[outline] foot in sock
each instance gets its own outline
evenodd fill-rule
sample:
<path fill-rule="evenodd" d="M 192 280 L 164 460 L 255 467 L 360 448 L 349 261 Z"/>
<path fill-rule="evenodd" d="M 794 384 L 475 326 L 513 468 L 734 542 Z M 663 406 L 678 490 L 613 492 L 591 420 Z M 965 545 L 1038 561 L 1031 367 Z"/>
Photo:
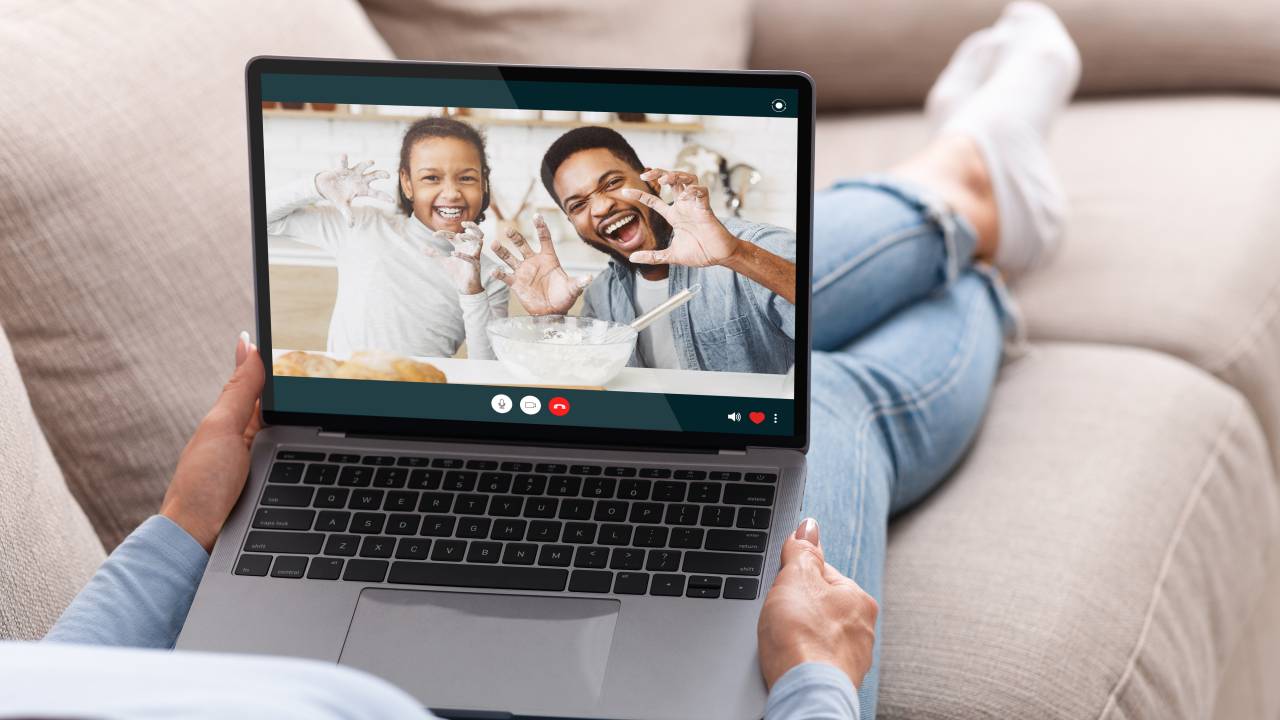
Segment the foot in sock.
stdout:
<path fill-rule="evenodd" d="M 931 97 L 930 113 L 941 126 L 940 133 L 971 136 L 983 154 L 991 178 L 999 219 L 999 242 L 994 262 L 1008 278 L 1014 278 L 1047 260 L 1059 242 L 1066 213 L 1066 197 L 1047 156 L 1046 141 L 1053 122 L 1073 94 L 1081 71 L 1078 51 L 1057 16 L 1047 6 L 1034 2 L 1020 1 L 1009 4 L 995 25 L 974 35 L 962 46 L 940 78 Z"/>

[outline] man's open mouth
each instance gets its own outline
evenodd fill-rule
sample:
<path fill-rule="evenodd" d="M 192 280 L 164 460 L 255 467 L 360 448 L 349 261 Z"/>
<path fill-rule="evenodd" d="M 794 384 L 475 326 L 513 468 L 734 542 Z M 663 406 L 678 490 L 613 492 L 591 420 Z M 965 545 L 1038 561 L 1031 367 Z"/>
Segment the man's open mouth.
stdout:
<path fill-rule="evenodd" d="M 639 213 L 632 211 L 626 211 L 609 219 L 599 227 L 600 234 L 616 246 L 620 250 L 627 251 L 636 250 L 641 243 L 643 236 Z"/>
<path fill-rule="evenodd" d="M 450 222 L 459 220 L 462 216 L 466 206 L 434 206 L 433 211 L 436 215 L 445 220 Z"/>

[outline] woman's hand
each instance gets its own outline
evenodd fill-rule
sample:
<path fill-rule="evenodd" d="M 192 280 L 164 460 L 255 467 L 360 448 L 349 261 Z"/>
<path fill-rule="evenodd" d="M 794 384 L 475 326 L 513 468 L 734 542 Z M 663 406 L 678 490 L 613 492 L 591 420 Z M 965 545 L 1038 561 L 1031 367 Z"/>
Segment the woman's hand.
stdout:
<path fill-rule="evenodd" d="M 530 315 L 566 314 L 591 281 L 591 276 L 569 277 L 560 264 L 546 222 L 540 214 L 534 216 L 533 221 L 539 241 L 539 248 L 535 252 L 520 233 L 513 228 L 506 233 L 519 255 L 513 253 L 500 243 L 491 244 L 492 252 L 513 269 L 513 274 L 497 269 L 492 275 L 509 286 Z"/>
<path fill-rule="evenodd" d="M 465 221 L 461 224 L 465 229 L 460 233 L 445 231 L 435 231 L 434 236 L 451 244 L 454 248 L 452 252 L 446 254 L 433 247 L 427 246 L 424 251 L 428 256 L 438 260 L 460 294 L 471 295 L 484 291 L 480 279 L 480 257 L 484 235 L 479 227 L 475 222 Z"/>
<path fill-rule="evenodd" d="M 825 562 L 815 520 L 805 519 L 794 535 L 788 537 L 782 549 L 782 568 L 765 600 L 758 626 L 758 639 L 760 662 L 766 685 L 770 687 L 791 668 L 806 662 L 824 662 L 842 669 L 857 687 L 871 665 L 878 605 L 856 583 Z"/>
<path fill-rule="evenodd" d="M 176 470 L 161 505 L 160 513 L 181 526 L 209 552 L 247 480 L 250 463 L 249 449 L 260 426 L 259 398 L 265 378 L 264 368 L 256 346 L 250 343 L 248 333 L 242 333 L 236 347 L 236 368 L 213 407 L 200 423 L 180 456 Z"/>
<path fill-rule="evenodd" d="M 392 204 L 396 201 L 388 193 L 371 187 L 371 182 L 391 178 L 388 172 L 382 170 L 370 171 L 374 161 L 363 161 L 352 167 L 347 167 L 348 157 L 344 152 L 335 168 L 322 171 L 315 176 L 315 185 L 321 196 L 333 203 L 350 227 L 354 225 L 354 219 L 351 208 L 351 202 L 357 197 L 366 196 Z"/>

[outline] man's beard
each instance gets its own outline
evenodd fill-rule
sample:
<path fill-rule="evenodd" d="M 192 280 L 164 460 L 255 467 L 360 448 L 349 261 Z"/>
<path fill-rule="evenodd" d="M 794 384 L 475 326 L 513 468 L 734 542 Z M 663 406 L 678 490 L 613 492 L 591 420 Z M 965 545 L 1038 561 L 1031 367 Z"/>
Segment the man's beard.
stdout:
<path fill-rule="evenodd" d="M 646 216 L 656 242 L 655 250 L 662 250 L 669 247 L 673 230 L 669 222 L 655 211 L 646 210 Z M 605 243 L 601 244 L 589 243 L 591 245 L 604 252 L 629 271 L 634 270 L 634 266 L 629 259 L 611 245 Z"/>

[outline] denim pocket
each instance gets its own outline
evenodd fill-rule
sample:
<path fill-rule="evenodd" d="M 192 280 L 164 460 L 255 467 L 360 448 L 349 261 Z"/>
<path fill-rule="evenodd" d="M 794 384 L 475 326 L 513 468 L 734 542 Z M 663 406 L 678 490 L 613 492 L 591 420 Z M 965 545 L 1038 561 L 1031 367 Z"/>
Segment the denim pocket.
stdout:
<path fill-rule="evenodd" d="M 750 349 L 751 325 L 747 315 L 743 314 L 731 318 L 725 323 L 708 328 L 696 328 L 694 334 L 701 357 L 703 370 L 751 372 L 754 365 L 749 356 Z"/>

